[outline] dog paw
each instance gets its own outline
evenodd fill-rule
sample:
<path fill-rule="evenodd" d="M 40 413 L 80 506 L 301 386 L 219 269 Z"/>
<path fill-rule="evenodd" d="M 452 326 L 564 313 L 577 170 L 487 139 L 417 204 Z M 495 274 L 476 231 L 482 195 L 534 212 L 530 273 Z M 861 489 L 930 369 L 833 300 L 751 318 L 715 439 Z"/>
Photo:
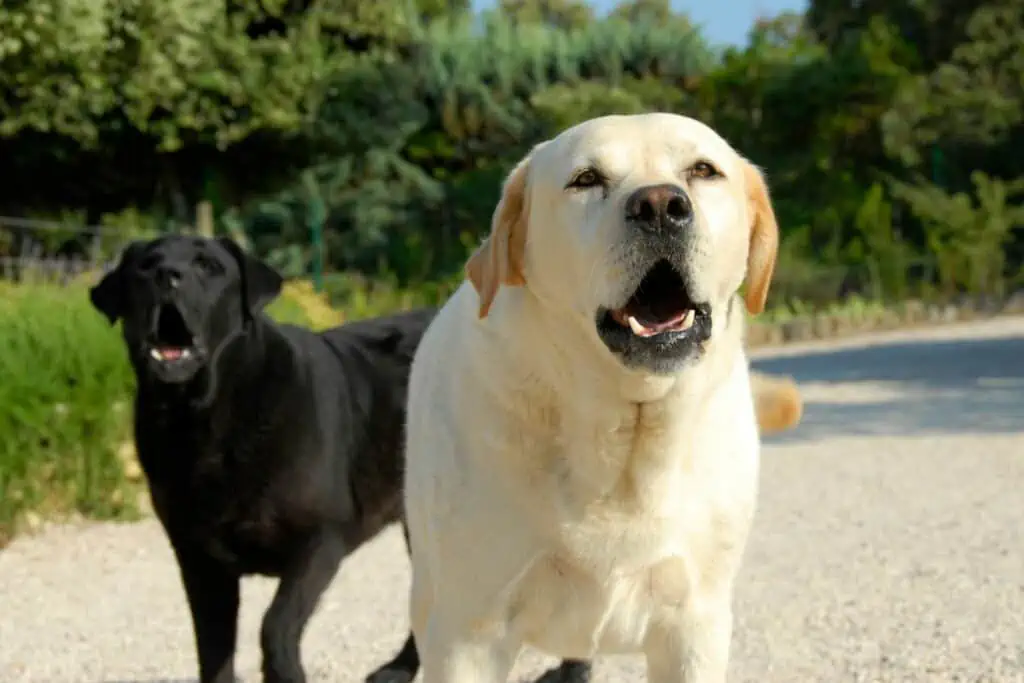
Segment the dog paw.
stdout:
<path fill-rule="evenodd" d="M 366 677 L 365 683 L 409 683 L 414 679 L 414 674 L 404 669 L 394 669 L 383 667 Z"/>

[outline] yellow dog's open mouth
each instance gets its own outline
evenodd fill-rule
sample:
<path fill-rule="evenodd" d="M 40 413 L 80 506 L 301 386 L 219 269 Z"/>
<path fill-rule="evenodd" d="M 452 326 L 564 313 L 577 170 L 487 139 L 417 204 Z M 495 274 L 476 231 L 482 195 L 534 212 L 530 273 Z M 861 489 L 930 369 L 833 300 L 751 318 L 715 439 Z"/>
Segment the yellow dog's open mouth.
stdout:
<path fill-rule="evenodd" d="M 656 263 L 644 278 L 635 292 L 623 307 L 609 311 L 610 318 L 620 325 L 627 328 L 636 336 L 647 338 L 668 333 L 685 333 L 707 315 L 707 308 L 692 301 L 681 276 L 668 261 L 663 260 Z"/>

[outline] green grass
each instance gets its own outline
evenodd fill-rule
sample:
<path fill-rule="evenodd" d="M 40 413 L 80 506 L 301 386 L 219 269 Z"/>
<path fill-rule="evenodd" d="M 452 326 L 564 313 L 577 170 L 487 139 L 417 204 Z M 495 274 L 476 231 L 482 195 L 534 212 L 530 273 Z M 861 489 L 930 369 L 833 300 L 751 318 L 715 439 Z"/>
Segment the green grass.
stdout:
<path fill-rule="evenodd" d="M 772 307 L 756 318 L 758 322 L 773 324 L 816 315 L 826 315 L 854 319 L 865 316 L 882 314 L 886 309 L 885 303 L 854 296 L 843 300 L 831 303 L 823 307 L 811 307 L 799 301 Z"/>

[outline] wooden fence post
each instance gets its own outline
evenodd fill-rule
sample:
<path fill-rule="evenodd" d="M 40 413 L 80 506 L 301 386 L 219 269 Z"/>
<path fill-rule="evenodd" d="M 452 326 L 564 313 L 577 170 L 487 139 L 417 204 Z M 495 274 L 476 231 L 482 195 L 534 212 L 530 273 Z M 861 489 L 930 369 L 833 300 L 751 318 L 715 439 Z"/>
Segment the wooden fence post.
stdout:
<path fill-rule="evenodd" d="M 196 212 L 196 229 L 199 235 L 209 238 L 214 236 L 213 210 L 212 203 L 208 200 L 203 200 L 197 205 Z"/>

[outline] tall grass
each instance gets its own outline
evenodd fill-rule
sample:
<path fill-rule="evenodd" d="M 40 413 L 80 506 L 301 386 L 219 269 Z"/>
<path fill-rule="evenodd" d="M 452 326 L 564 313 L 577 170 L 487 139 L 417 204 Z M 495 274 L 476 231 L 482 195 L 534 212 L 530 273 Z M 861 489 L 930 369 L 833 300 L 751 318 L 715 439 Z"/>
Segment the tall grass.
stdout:
<path fill-rule="evenodd" d="M 78 512 L 87 516 L 116 517 L 132 511 L 132 504 L 125 492 L 125 476 L 116 451 L 129 429 L 131 414 L 129 399 L 134 382 L 118 332 L 91 307 L 84 288 L 35 285 L 0 288 L 0 543 L 9 538 L 25 510 L 44 514 Z"/>

